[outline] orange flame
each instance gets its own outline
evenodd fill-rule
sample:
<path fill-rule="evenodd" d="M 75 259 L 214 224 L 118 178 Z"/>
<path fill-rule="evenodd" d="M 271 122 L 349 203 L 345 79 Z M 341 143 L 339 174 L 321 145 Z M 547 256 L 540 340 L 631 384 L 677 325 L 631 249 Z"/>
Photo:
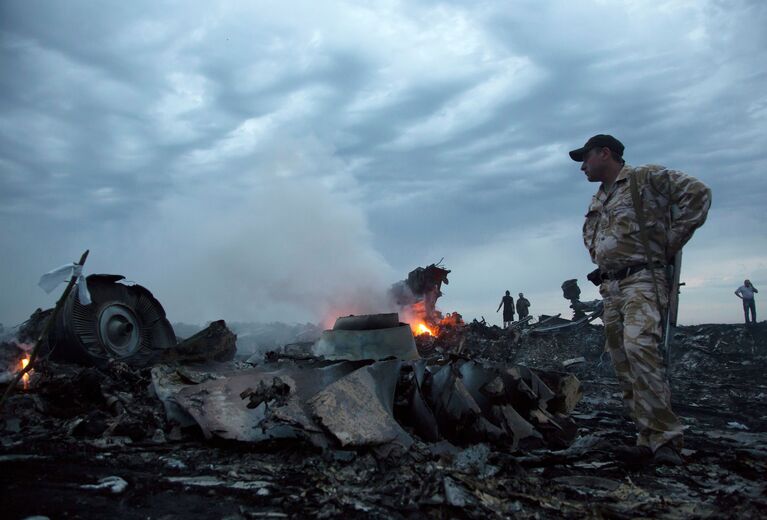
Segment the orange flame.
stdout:
<path fill-rule="evenodd" d="M 30 372 L 33 370 L 29 370 L 31 371 L 26 373 L 22 376 L 23 388 L 28 390 L 30 378 Z M 20 371 L 25 369 L 29 363 L 30 359 L 28 355 L 22 359 L 20 363 Z"/>
<path fill-rule="evenodd" d="M 422 323 L 411 323 L 411 329 L 415 335 L 419 335 L 426 334 L 430 336 L 435 336 L 435 334 L 426 324 L 421 322 Z"/>

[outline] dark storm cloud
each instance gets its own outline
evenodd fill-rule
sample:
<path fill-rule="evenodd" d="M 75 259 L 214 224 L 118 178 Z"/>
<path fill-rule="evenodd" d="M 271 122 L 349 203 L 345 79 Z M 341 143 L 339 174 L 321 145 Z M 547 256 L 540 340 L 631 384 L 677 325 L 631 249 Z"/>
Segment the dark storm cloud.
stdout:
<path fill-rule="evenodd" d="M 187 319 L 312 319 L 376 292 L 417 265 L 444 258 L 454 272 L 444 303 L 472 318 L 504 287 L 533 296 L 537 312 L 566 312 L 558 284 L 591 269 L 579 237 L 583 212 L 594 189 L 566 154 L 596 132 L 611 132 L 625 142 L 630 164 L 661 163 L 699 176 L 715 190 L 710 221 L 688 246 L 690 316 L 691 321 L 724 315 L 699 304 L 733 280 L 717 266 L 767 277 L 767 242 L 759 227 L 765 219 L 767 96 L 764 91 L 767 7 L 758 1 L 593 2 L 379 2 L 374 4 L 293 2 L 271 5 L 242 2 L 5 2 L 0 5 L 0 170 L 0 212 L 4 220 L 0 242 L 10 254 L 0 319 L 18 322 L 40 300 L 33 283 L 41 272 L 92 248 L 93 269 L 125 273 L 152 287 L 174 316 Z M 206 298 L 196 299 L 189 280 L 202 280 Z"/>

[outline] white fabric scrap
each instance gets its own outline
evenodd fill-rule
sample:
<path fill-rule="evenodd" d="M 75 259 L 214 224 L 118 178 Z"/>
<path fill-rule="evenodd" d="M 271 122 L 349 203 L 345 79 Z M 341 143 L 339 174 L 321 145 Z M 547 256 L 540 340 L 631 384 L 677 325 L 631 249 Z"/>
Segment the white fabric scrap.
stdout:
<path fill-rule="evenodd" d="M 114 494 L 119 494 L 125 491 L 128 485 L 126 481 L 118 476 L 109 476 L 99 480 L 97 484 L 89 485 L 81 485 L 81 489 L 102 490 L 107 490 Z"/>
<path fill-rule="evenodd" d="M 75 263 L 71 263 L 59 267 L 49 272 L 42 275 L 38 285 L 44 290 L 49 293 L 63 282 L 67 282 L 70 278 L 75 277 L 78 290 L 78 294 L 79 300 L 82 305 L 87 305 L 91 303 L 91 298 L 87 286 L 87 282 L 82 272 L 83 266 Z"/>

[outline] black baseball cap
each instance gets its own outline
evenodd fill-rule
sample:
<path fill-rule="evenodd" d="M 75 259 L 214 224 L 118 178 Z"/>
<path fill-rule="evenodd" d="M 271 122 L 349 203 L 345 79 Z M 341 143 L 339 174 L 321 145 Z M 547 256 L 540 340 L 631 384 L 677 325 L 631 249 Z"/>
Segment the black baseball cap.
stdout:
<path fill-rule="evenodd" d="M 599 134 L 590 138 L 583 147 L 569 152 L 570 158 L 577 162 L 582 162 L 587 152 L 592 149 L 605 147 L 608 148 L 622 157 L 624 150 L 624 145 L 617 139 L 610 135 L 603 134 Z"/>

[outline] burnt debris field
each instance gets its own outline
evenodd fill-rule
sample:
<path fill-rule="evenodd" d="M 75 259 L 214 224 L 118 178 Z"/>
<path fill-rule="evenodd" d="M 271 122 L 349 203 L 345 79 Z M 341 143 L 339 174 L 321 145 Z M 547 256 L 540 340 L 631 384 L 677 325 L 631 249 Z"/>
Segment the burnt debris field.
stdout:
<path fill-rule="evenodd" d="M 543 334 L 528 326 L 509 331 L 476 322 L 443 327 L 436 336 L 416 335 L 414 354 L 376 361 L 317 358 L 309 342 L 290 344 L 247 360 L 233 358 L 236 339 L 223 322 L 214 322 L 208 329 L 155 357 L 132 364 L 110 360 L 90 366 L 42 358 L 4 402 L 0 427 L 0 491 L 5 519 L 39 515 L 55 518 L 235 518 L 360 517 L 369 518 L 584 518 L 758 518 L 767 512 L 764 476 L 767 472 L 767 325 L 702 325 L 676 328 L 671 344 L 670 376 L 674 406 L 686 426 L 684 465 L 631 467 L 615 460 L 611 450 L 634 439 L 633 423 L 624 414 L 621 395 L 608 358 L 602 355 L 603 327 L 587 323 Z M 10 375 L 27 355 L 16 341 L 2 344 L 2 362 Z"/>

